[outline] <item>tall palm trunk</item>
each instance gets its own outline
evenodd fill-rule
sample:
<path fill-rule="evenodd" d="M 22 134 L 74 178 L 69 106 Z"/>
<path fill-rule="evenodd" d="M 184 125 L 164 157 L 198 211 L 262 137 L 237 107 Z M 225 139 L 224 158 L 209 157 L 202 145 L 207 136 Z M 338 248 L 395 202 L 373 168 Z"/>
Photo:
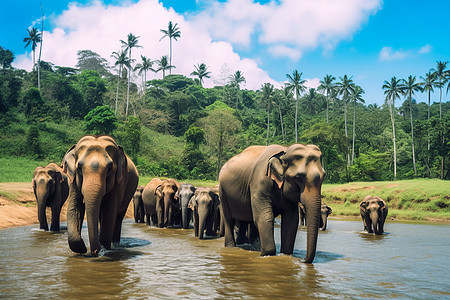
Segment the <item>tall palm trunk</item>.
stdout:
<path fill-rule="evenodd" d="M 115 108 L 115 114 L 117 114 L 118 106 L 118 101 L 119 89 L 120 77 L 122 69 L 122 66 L 119 66 L 118 74 L 117 87 L 116 91 Z"/>
<path fill-rule="evenodd" d="M 172 57 L 172 39 L 173 38 L 169 37 L 170 51 L 169 66 L 170 66 L 169 71 L 169 75 L 171 75 Z"/>
<path fill-rule="evenodd" d="M 394 180 L 396 180 L 397 167 L 396 166 L 396 145 L 395 128 L 394 113 L 395 105 L 393 100 L 392 108 L 389 104 L 389 108 L 391 120 L 393 132 L 393 146 L 394 162 L 393 160 L 394 166 Z"/>
<path fill-rule="evenodd" d="M 347 165 L 350 166 L 350 154 L 348 150 L 348 139 L 347 122 L 347 98 L 345 94 L 344 95 L 343 99 L 344 103 L 344 110 L 345 128 L 345 132 L 347 148 Z"/>
<path fill-rule="evenodd" d="M 326 121 L 328 125 L 329 119 L 329 99 L 328 92 L 327 90 L 326 97 Z"/>
<path fill-rule="evenodd" d="M 355 123 L 356 125 L 356 102 L 354 102 L 354 106 L 353 123 L 353 131 L 352 148 L 351 165 L 353 165 L 354 157 L 355 140 L 355 132 L 356 128 Z"/>
<path fill-rule="evenodd" d="M 298 143 L 298 131 L 297 127 L 298 121 L 298 92 L 299 91 L 295 90 L 295 98 L 296 102 L 295 115 L 295 143 Z"/>
<path fill-rule="evenodd" d="M 270 107 L 268 103 L 267 114 L 267 131 L 266 146 L 268 145 L 269 140 L 269 136 L 270 120 Z"/>
<path fill-rule="evenodd" d="M 409 96 L 410 104 L 410 116 L 411 130 L 412 148 L 413 167 L 413 168 L 415 176 L 416 174 L 416 167 L 415 158 L 414 141 L 414 137 L 413 124 L 412 107 L 412 96 L 410 92 Z"/>
<path fill-rule="evenodd" d="M 279 112 L 281 125 L 282 137 L 283 141 L 285 141 L 285 134 L 284 130 L 283 119 L 281 111 L 281 108 L 279 104 L 278 106 Z"/>
<path fill-rule="evenodd" d="M 130 88 L 131 70 L 131 47 L 129 50 L 129 58 L 130 64 L 128 74 L 128 79 L 127 90 L 127 94 L 126 111 L 126 118 L 128 115 L 129 100 Z"/>

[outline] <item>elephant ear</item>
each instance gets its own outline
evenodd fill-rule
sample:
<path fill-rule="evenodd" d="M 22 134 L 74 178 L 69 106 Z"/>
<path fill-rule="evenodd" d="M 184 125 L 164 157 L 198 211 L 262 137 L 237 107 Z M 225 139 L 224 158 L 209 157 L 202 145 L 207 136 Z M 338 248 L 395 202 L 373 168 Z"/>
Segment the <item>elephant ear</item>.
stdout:
<path fill-rule="evenodd" d="M 266 175 L 270 178 L 275 181 L 279 188 L 281 188 L 283 184 L 284 180 L 284 171 L 285 169 L 283 165 L 282 157 L 285 153 L 284 150 L 273 155 L 269 158 L 267 167 L 266 171 Z"/>
<path fill-rule="evenodd" d="M 75 178 L 76 168 L 76 164 L 75 153 L 74 149 L 76 145 L 73 145 L 66 153 L 63 159 L 62 166 L 63 164 L 63 172 L 67 174 L 69 179 L 70 183 L 73 183 Z"/>
<path fill-rule="evenodd" d="M 125 173 L 127 170 L 127 158 L 123 149 L 121 146 L 118 146 L 118 155 L 117 162 L 116 179 L 116 183 L 120 183 L 124 177 Z"/>
<path fill-rule="evenodd" d="M 364 199 L 360 204 L 360 210 L 363 212 L 367 211 L 366 210 L 366 205 L 367 203 Z"/>
<path fill-rule="evenodd" d="M 158 195 L 156 196 L 160 197 L 162 193 L 161 191 L 161 188 L 162 184 L 159 184 L 155 189 L 154 195 Z"/>
<path fill-rule="evenodd" d="M 188 206 L 190 209 L 194 211 L 194 210 L 197 205 L 197 202 L 195 194 L 189 201 Z"/>
<path fill-rule="evenodd" d="M 327 207 L 327 213 L 329 216 L 332 212 L 332 210 L 328 205 Z"/>

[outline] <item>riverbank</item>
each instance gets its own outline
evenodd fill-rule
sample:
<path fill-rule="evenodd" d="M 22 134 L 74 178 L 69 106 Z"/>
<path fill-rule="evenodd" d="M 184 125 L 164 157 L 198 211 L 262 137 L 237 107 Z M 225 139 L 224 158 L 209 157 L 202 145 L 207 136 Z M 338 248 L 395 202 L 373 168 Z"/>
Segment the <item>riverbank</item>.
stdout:
<path fill-rule="evenodd" d="M 359 204 L 366 195 L 376 195 L 387 201 L 389 209 L 388 219 L 392 221 L 438 223 L 450 224 L 450 182 L 441 180 L 417 179 L 413 180 L 390 182 L 358 182 L 343 184 L 324 184 L 322 190 L 323 202 L 327 203 L 333 211 L 329 218 L 336 219 L 348 219 L 359 220 Z M 0 230 L 5 228 L 38 224 L 36 203 L 32 188 L 31 182 L 2 182 L 0 186 Z M 133 218 L 133 205 L 131 201 L 125 218 Z M 66 221 L 66 203 L 63 207 L 61 215 L 61 221 Z M 203 184 L 214 186 L 214 181 Z M 145 179 L 141 184 L 148 183 Z M 202 185 L 196 181 L 195 185 Z M 48 217 L 51 214 L 48 209 Z"/>

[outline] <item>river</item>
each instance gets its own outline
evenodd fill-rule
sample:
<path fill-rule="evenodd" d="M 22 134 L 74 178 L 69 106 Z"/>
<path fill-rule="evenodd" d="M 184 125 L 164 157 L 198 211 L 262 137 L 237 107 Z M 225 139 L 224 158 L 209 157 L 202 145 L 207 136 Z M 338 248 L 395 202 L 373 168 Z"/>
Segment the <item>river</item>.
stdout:
<path fill-rule="evenodd" d="M 202 240 L 195 238 L 192 229 L 162 229 L 135 223 L 130 219 L 125 219 L 123 227 L 122 240 L 119 246 L 112 250 L 103 252 L 96 258 L 77 255 L 70 251 L 67 241 L 67 232 L 53 233 L 37 230 L 38 225 L 0 230 L 0 298 L 9 299 L 190 299 L 373 299 L 383 298 L 412 299 L 450 299 L 450 226 L 387 222 L 385 226 L 386 234 L 381 236 L 362 233 L 362 221 L 329 220 L 327 231 L 319 233 L 318 250 L 313 264 L 305 264 L 300 261 L 305 256 L 306 232 L 305 227 L 299 227 L 293 256 L 279 255 L 272 257 L 260 257 L 258 251 L 241 248 L 223 248 L 224 238 L 213 238 Z M 277 226 L 275 233 L 278 252 L 280 231 Z M 86 226 L 83 230 L 84 241 L 88 242 Z"/>

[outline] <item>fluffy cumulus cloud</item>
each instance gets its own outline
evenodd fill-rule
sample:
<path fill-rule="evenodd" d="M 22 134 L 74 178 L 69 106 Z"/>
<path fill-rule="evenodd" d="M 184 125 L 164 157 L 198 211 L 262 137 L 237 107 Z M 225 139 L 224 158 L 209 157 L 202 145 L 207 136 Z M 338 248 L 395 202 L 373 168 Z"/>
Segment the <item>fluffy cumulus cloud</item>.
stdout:
<path fill-rule="evenodd" d="M 387 61 L 400 60 L 413 56 L 422 55 L 429 53 L 432 49 L 432 45 L 426 44 L 420 48 L 405 50 L 401 49 L 399 50 L 395 50 L 391 47 L 386 46 L 381 49 L 379 53 L 379 60 L 383 61 Z"/>
<path fill-rule="evenodd" d="M 205 86 L 209 87 L 222 82 L 237 70 L 242 71 L 246 79 L 245 89 L 259 89 L 263 83 L 268 82 L 280 87 L 281 83 L 275 81 L 258 65 L 259 57 L 253 59 L 241 57 L 236 50 L 261 49 L 260 55 L 271 55 L 296 61 L 300 59 L 303 52 L 319 47 L 326 49 L 333 48 L 340 40 L 348 38 L 361 27 L 368 17 L 379 9 L 381 0 L 289 0 L 271 1 L 265 4 L 248 0 L 208 1 L 198 0 L 198 6 L 202 9 L 190 14 L 180 14 L 156 0 L 141 0 L 137 2 L 121 1 L 107 6 L 98 0 L 83 6 L 73 1 L 62 14 L 52 17 L 53 30 L 44 33 L 44 43 L 42 59 L 60 66 L 75 66 L 77 59 L 77 51 L 86 49 L 94 51 L 113 64 L 112 52 L 121 50 L 120 40 L 126 40 L 129 33 L 139 37 L 138 42 L 142 48 L 134 48 L 132 55 L 138 63 L 142 54 L 153 61 L 169 54 L 169 41 L 167 37 L 160 41 L 162 36 L 161 29 L 166 29 L 169 21 L 177 23 L 182 37 L 173 43 L 173 55 L 172 64 L 177 67 L 171 72 L 189 76 L 197 63 L 205 63 L 212 75 L 210 79 L 205 79 Z M 14 63 L 15 67 L 30 70 L 32 65 L 31 52 L 23 55 L 18 55 Z M 147 79 L 161 78 L 161 74 L 147 74 Z"/>

